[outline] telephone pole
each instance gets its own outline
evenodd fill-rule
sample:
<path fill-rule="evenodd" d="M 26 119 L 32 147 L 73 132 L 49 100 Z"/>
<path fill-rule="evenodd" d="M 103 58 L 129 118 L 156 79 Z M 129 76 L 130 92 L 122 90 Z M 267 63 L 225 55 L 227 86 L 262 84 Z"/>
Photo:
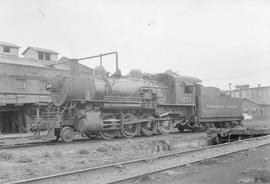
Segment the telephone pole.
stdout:
<path fill-rule="evenodd" d="M 231 87 L 232 83 L 229 83 L 229 86 L 230 98 L 232 95 Z"/>

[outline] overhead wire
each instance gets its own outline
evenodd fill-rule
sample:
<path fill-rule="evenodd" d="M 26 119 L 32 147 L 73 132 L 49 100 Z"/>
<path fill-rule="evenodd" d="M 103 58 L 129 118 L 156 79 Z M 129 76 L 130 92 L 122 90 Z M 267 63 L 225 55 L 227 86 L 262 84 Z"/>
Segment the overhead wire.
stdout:
<path fill-rule="evenodd" d="M 267 70 L 269 70 L 270 66 L 269 64 L 269 66 L 263 69 L 259 70 L 253 72 L 245 73 L 238 75 L 225 77 L 215 78 L 202 79 L 202 81 L 213 81 L 226 80 L 240 78 L 247 76 L 253 75 L 259 73 L 263 72 Z"/>

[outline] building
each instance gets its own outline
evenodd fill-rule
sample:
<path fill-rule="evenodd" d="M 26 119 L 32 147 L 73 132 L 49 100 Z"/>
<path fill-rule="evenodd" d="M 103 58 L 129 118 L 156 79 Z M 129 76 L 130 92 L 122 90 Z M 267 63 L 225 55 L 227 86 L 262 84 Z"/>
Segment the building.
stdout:
<path fill-rule="evenodd" d="M 14 44 L 5 42 L 0 42 L 0 133 L 8 133 L 27 132 L 29 129 L 31 121 L 30 121 L 34 111 L 44 105 L 51 101 L 48 91 L 46 91 L 46 85 L 49 80 L 57 75 L 70 76 L 70 67 L 69 63 L 65 63 L 59 64 L 58 55 L 56 51 L 34 47 L 29 47 L 22 53 L 23 57 L 18 56 L 20 47 Z M 93 70 L 83 65 L 79 65 L 80 74 L 83 75 L 88 76 L 93 74 Z M 51 65 L 57 63 L 57 65 Z"/>
<path fill-rule="evenodd" d="M 35 47 L 29 47 L 21 54 L 24 55 L 24 58 L 28 58 L 33 59 L 40 61 L 54 62 L 57 61 L 58 55 L 59 54 L 55 51 L 48 49 L 41 48 Z"/>
<path fill-rule="evenodd" d="M 236 89 L 232 91 L 231 95 L 234 97 L 238 98 L 242 98 L 243 100 L 242 99 L 243 112 L 253 116 L 255 120 L 256 119 L 270 119 L 270 86 L 261 86 L 250 88 L 249 85 L 243 85 L 241 86 L 236 86 Z"/>
<path fill-rule="evenodd" d="M 0 55 L 15 56 L 16 58 L 19 54 L 19 49 L 20 47 L 15 44 L 11 43 L 5 42 L 0 41 Z"/>
<path fill-rule="evenodd" d="M 261 120 L 270 119 L 270 104 L 268 104 L 264 102 L 257 100 L 247 98 L 243 98 L 242 102 L 243 112 L 248 114 L 252 116 L 254 120 L 255 119 L 259 119 Z"/>

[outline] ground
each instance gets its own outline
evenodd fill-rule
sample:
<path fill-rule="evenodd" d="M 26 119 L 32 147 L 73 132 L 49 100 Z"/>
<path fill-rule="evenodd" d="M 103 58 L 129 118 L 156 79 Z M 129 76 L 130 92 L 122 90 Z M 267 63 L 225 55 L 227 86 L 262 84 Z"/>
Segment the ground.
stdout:
<path fill-rule="evenodd" d="M 112 140 L 92 140 L 81 143 L 72 143 L 57 145 L 32 147 L 7 150 L 0 150 L 0 183 L 8 182 L 25 178 L 29 178 L 79 169 L 111 163 L 153 155 L 171 151 L 179 151 L 208 145 L 209 143 L 205 132 L 200 133 L 177 133 L 166 136 L 161 135 L 149 137 L 138 137 L 130 139 L 121 138 Z M 259 169 L 263 169 L 263 164 L 268 163 L 270 148 L 268 148 L 268 153 L 262 151 L 259 157 L 267 160 L 259 161 L 256 167 L 257 160 L 252 161 L 256 156 L 249 158 L 243 154 L 225 159 L 211 160 L 208 162 L 187 166 L 184 170 L 163 172 L 161 179 L 165 179 L 164 181 L 153 178 L 145 177 L 146 182 L 153 182 L 167 183 L 181 181 L 181 183 L 222 183 L 223 179 L 227 183 L 233 183 L 244 178 L 237 176 L 243 176 L 238 173 L 243 170 L 242 167 L 246 168 L 250 168 L 254 166 Z M 269 122 L 250 121 L 243 124 L 249 126 L 269 127 Z M 236 163 L 246 157 L 247 161 L 238 166 Z M 170 180 L 171 175 L 176 175 L 174 180 Z M 252 151 L 247 154 L 250 155 Z M 231 180 L 231 174 L 233 178 Z"/>
<path fill-rule="evenodd" d="M 162 184 L 166 183 L 175 184 L 237 184 L 259 184 L 270 183 L 270 145 L 265 146 L 221 157 L 208 160 L 171 170 L 165 171 L 161 173 L 150 175 L 145 176 L 128 183 L 143 184 Z"/>
<path fill-rule="evenodd" d="M 139 137 L 128 139 L 121 138 L 112 140 L 92 140 L 81 143 L 72 143 L 57 145 L 32 147 L 7 150 L 0 150 L 0 183 L 17 180 L 24 178 L 28 178 L 63 172 L 78 169 L 111 163 L 153 155 L 175 150 L 185 150 L 208 145 L 209 143 L 206 137 L 206 132 L 202 133 L 185 133 L 181 134 L 177 133 L 164 136 L 161 135 L 149 137 Z"/>

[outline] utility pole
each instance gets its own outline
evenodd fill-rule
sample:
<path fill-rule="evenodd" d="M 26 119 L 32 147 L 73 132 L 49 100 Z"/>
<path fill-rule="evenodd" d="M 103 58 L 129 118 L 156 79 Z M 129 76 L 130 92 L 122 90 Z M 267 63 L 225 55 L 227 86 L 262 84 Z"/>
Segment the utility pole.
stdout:
<path fill-rule="evenodd" d="M 232 83 L 229 83 L 229 87 L 230 97 L 232 97 L 232 93 L 231 88 Z"/>

